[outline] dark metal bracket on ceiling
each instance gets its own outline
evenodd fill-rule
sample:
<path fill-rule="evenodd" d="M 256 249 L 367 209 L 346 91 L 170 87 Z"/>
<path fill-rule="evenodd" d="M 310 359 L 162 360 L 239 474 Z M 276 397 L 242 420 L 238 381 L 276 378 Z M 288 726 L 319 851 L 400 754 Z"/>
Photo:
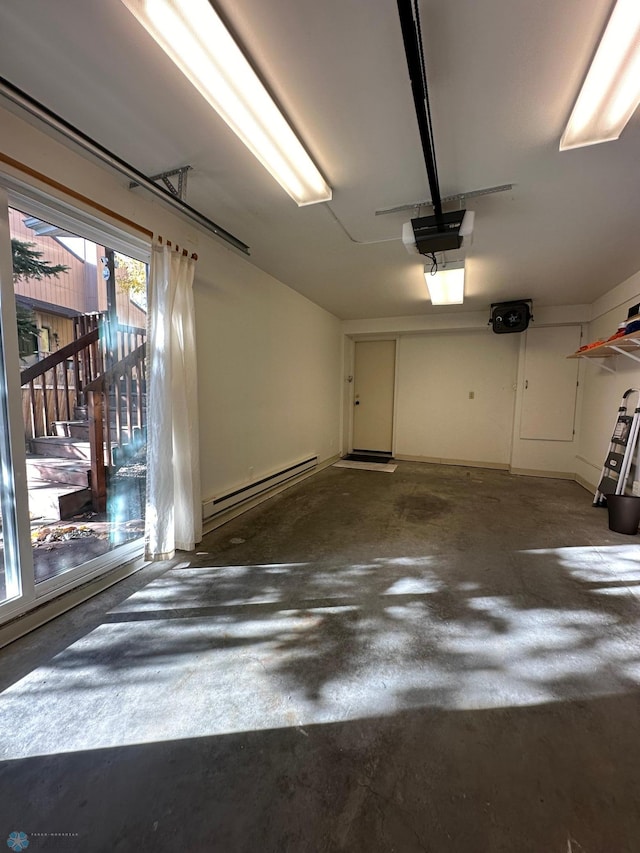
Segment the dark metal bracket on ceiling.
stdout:
<path fill-rule="evenodd" d="M 187 179 L 187 173 L 194 167 L 186 165 L 181 167 L 154 175 L 148 178 L 155 183 L 162 181 L 171 194 L 183 201 L 186 201 Z M 140 185 L 137 181 L 131 181 L 128 188 L 132 189 Z M 178 175 L 178 183 L 177 188 L 170 179 Z"/>
<path fill-rule="evenodd" d="M 62 136 L 96 158 L 148 191 L 183 215 L 245 254 L 249 255 L 249 247 L 235 236 L 175 195 L 166 188 L 159 186 L 137 169 L 119 157 L 4 78 L 0 77 L 0 95 Z"/>

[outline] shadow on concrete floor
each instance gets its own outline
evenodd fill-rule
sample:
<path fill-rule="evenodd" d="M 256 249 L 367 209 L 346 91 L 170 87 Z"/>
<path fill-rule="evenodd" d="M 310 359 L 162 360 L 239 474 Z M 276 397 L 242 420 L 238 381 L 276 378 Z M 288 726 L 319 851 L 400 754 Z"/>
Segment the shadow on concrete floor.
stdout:
<path fill-rule="evenodd" d="M 0 799 L 0 828 L 27 832 L 33 850 L 152 851 L 327 851 L 358 853 L 473 851 L 477 853 L 581 853 L 636 853 L 640 836 L 639 780 L 640 750 L 637 731 L 640 697 L 636 694 L 526 708 L 467 711 L 415 710 L 381 718 L 249 732 L 35 757 L 4 764 L 0 773 L 5 793 L 17 778 L 29 789 L 29 797 Z M 72 833 L 65 841 L 39 833 Z"/>
<path fill-rule="evenodd" d="M 239 851 L 429 851 L 433 853 L 637 853 L 640 824 L 640 554 L 633 538 L 609 533 L 603 513 L 591 509 L 589 495 L 574 484 L 524 480 L 496 472 L 432 471 L 440 466 L 399 466 L 402 476 L 332 469 L 207 536 L 202 548 L 167 567 L 151 567 L 2 653 L 0 730 L 8 734 L 2 747 L 0 815 L 0 831 L 71 832 L 65 849 Z M 54 849 L 54 839 L 34 835 L 32 849 Z"/>

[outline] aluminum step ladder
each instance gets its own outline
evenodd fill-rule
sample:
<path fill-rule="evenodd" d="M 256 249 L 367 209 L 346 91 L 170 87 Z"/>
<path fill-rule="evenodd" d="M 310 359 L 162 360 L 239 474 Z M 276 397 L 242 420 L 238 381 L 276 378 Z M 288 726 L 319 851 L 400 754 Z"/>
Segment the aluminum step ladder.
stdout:
<path fill-rule="evenodd" d="M 626 486 L 632 464 L 634 453 L 637 448 L 640 429 L 640 390 L 631 388 L 624 393 L 617 415 L 609 447 L 593 502 L 593 507 L 606 507 L 606 494 L 621 495 L 625 493 Z M 638 398 L 633 415 L 629 414 L 630 398 L 632 394 L 637 394 Z"/>

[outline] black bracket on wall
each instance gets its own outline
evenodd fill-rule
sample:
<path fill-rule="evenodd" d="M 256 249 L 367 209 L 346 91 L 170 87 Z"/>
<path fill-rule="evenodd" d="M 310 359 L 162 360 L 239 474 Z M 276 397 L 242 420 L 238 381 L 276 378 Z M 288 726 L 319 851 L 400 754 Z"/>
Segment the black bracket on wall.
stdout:
<path fill-rule="evenodd" d="M 522 332 L 527 329 L 529 322 L 533 320 L 532 305 L 532 299 L 523 299 L 497 303 L 492 303 L 490 309 L 490 316 L 488 324 L 492 326 L 493 333 L 500 334 Z"/>

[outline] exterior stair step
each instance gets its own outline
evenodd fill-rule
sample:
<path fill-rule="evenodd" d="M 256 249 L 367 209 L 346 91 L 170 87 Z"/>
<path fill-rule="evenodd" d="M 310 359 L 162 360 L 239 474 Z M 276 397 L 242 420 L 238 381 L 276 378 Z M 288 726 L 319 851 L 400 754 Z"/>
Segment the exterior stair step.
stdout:
<path fill-rule="evenodd" d="M 29 484 L 43 482 L 63 484 L 67 487 L 72 486 L 87 487 L 89 482 L 90 462 L 59 457 L 27 456 L 27 477 Z"/>
<path fill-rule="evenodd" d="M 30 450 L 33 454 L 51 457 L 57 457 L 91 461 L 90 445 L 88 441 L 73 438 L 66 436 L 43 436 L 29 440 Z"/>
<path fill-rule="evenodd" d="M 60 519 L 62 520 L 71 518 L 89 506 L 92 500 L 91 488 L 84 488 L 68 492 L 63 494 L 58 497 L 58 504 Z"/>
<path fill-rule="evenodd" d="M 91 490 L 87 488 L 73 488 L 66 482 L 31 482 L 28 493 L 30 517 L 35 521 L 40 519 L 50 523 L 59 520 L 69 519 L 83 510 L 91 503 Z"/>
<path fill-rule="evenodd" d="M 78 420 L 76 421 L 54 421 L 52 425 L 54 433 L 54 437 L 64 437 L 78 439 L 84 441 L 89 441 L 89 421 Z M 121 431 L 123 443 L 129 443 L 129 431 L 126 426 L 122 426 Z M 114 422 L 111 426 L 111 439 L 113 443 L 117 440 L 117 429 Z M 135 425 L 132 429 L 134 436 L 141 431 Z"/>
<path fill-rule="evenodd" d="M 65 437 L 76 438 L 84 440 L 88 440 L 89 425 L 87 420 L 76 420 L 72 421 L 54 421 L 52 425 L 55 437 Z"/>

